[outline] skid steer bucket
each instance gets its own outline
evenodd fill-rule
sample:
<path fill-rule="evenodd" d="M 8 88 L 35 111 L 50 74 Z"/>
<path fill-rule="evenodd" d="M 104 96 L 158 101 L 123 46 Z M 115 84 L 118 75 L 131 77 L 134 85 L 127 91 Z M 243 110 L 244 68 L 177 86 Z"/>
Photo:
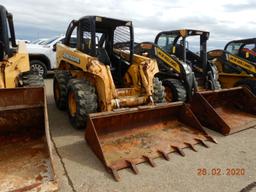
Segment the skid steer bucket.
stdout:
<path fill-rule="evenodd" d="M 192 99 L 191 104 L 192 110 L 200 121 L 202 125 L 209 128 L 221 133 L 227 135 L 249 128 L 256 126 L 256 97 L 246 88 L 237 87 L 235 88 L 225 89 L 214 91 L 207 91 L 195 94 Z"/>
<path fill-rule="evenodd" d="M 58 187 L 56 181 L 52 163 L 52 155 L 50 146 L 48 121 L 45 96 L 43 87 L 39 87 L 37 88 L 26 88 L 4 89 L 0 89 L 0 171 L 0 191 L 5 191 L 20 192 L 33 190 L 34 191 L 56 191 Z"/>
<path fill-rule="evenodd" d="M 213 139 L 204 132 L 200 124 L 191 111 L 183 102 L 177 102 L 176 103 L 164 104 L 148 107 L 150 106 L 122 111 L 106 112 L 92 114 L 90 115 L 85 135 L 87 142 L 93 151 L 104 164 L 106 166 L 107 170 L 111 172 L 116 180 L 121 180 L 118 174 L 118 170 L 130 167 L 136 175 L 138 173 L 138 169 L 135 165 L 147 161 L 151 166 L 155 166 L 153 159 L 161 156 L 167 160 L 169 160 L 169 153 L 176 152 L 183 156 L 185 155 L 182 149 L 188 147 L 196 152 L 194 145 L 198 143 L 208 148 L 208 145 L 204 142 L 208 140 L 215 143 Z"/>

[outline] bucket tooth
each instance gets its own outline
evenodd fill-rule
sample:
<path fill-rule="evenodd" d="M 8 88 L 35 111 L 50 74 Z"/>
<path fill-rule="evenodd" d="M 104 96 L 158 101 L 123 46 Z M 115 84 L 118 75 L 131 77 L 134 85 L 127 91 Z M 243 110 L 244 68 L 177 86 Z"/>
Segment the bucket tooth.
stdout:
<path fill-rule="evenodd" d="M 217 144 L 217 141 L 210 136 L 209 135 L 205 135 L 205 136 L 208 140 L 213 142 L 213 143 Z"/>
<path fill-rule="evenodd" d="M 158 150 L 158 151 L 164 158 L 165 159 L 169 161 L 170 159 L 169 155 L 165 152 L 164 151 Z"/>
<path fill-rule="evenodd" d="M 192 150 L 196 152 L 197 152 L 197 151 L 194 146 L 190 143 L 183 143 L 185 144 Z"/>
<path fill-rule="evenodd" d="M 184 157 L 185 155 L 185 154 L 182 149 L 176 146 L 171 146 L 177 153 Z"/>
<path fill-rule="evenodd" d="M 209 148 L 209 146 L 201 139 L 196 138 L 195 140 L 202 144 L 204 147 Z"/>
<path fill-rule="evenodd" d="M 156 167 L 156 165 L 152 158 L 148 156 L 143 156 L 148 162 L 152 167 Z"/>
<path fill-rule="evenodd" d="M 131 161 L 127 160 L 126 162 L 127 162 L 134 173 L 134 174 L 138 174 L 139 172 L 138 168 L 137 168 L 136 164 Z"/>
<path fill-rule="evenodd" d="M 115 180 L 118 181 L 120 181 L 121 180 L 120 175 L 119 175 L 117 170 L 115 169 L 111 169 L 111 171 Z"/>

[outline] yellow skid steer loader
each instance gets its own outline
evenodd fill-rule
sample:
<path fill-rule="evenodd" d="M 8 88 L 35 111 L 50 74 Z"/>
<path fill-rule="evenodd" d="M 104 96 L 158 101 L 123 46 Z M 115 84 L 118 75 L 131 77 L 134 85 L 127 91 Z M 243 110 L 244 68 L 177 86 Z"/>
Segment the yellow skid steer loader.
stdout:
<path fill-rule="evenodd" d="M 28 55 L 25 47 L 25 43 L 16 44 L 12 15 L 6 11 L 4 7 L 0 5 L 0 94 L 0 181 L 0 191 L 13 191 L 17 192 L 26 191 L 56 191 L 58 188 L 53 167 L 47 113 L 47 107 L 43 84 L 43 79 L 29 72 L 30 69 Z"/>
<path fill-rule="evenodd" d="M 138 44 L 135 48 L 135 52 L 141 55 L 146 55 L 151 58 L 157 60 L 160 71 L 156 76 L 162 81 L 166 91 L 167 100 L 172 101 L 187 101 L 191 106 L 192 110 L 203 125 L 214 130 L 226 135 L 245 129 L 250 128 L 256 125 L 256 100 L 254 95 L 244 88 L 225 89 L 221 89 L 222 82 L 226 79 L 228 75 L 225 76 L 222 71 L 218 70 L 220 68 L 207 60 L 207 41 L 209 37 L 209 32 L 197 30 L 183 29 L 184 30 L 164 31 L 159 33 L 156 37 L 154 43 L 146 42 Z M 188 45 L 189 37 L 195 37 L 199 37 L 200 43 L 200 52 L 197 54 L 190 50 Z M 255 67 L 252 63 L 251 68 L 255 71 Z M 231 86 L 223 86 L 226 88 L 233 87 Z M 218 78 L 218 77 L 220 77 L 220 83 Z M 252 79 L 256 77 L 249 77 Z"/>
<path fill-rule="evenodd" d="M 219 80 L 223 88 L 230 88 L 239 86 L 243 86 L 247 88 L 256 96 L 256 38 L 251 38 L 247 39 L 235 40 L 230 42 L 225 46 L 224 50 L 213 50 L 208 52 L 208 56 L 212 63 L 217 67 L 219 75 Z"/>
<path fill-rule="evenodd" d="M 147 161 L 153 166 L 155 165 L 153 159 L 160 156 L 169 159 L 168 153 L 175 151 L 184 156 L 183 148 L 188 147 L 195 151 L 194 145 L 199 143 L 207 147 L 206 140 L 214 142 L 214 140 L 204 132 L 200 124 L 191 111 L 183 102 L 171 103 L 172 104 L 165 103 L 164 96 L 164 88 L 159 80 L 155 76 L 159 71 L 156 61 L 133 53 L 133 27 L 131 21 L 127 21 L 97 16 L 85 16 L 78 20 L 73 20 L 68 27 L 64 43 L 57 45 L 57 58 L 58 70 L 55 75 L 54 82 L 54 95 L 56 104 L 59 109 L 63 110 L 67 108 L 70 120 L 74 127 L 85 129 L 85 137 L 89 145 L 106 167 L 113 175 L 116 180 L 119 180 L 118 170 L 129 167 L 137 174 L 138 170 L 136 164 Z M 71 35 L 76 32 L 77 36 L 76 45 L 71 43 Z"/>

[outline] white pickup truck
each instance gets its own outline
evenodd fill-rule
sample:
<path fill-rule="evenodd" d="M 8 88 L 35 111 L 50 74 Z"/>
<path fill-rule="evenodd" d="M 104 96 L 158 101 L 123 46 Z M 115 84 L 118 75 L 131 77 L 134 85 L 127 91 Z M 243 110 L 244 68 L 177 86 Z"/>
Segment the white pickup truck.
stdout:
<path fill-rule="evenodd" d="M 31 70 L 36 72 L 37 73 L 41 76 L 45 77 L 46 76 L 48 71 L 56 68 L 56 44 L 63 41 L 65 37 L 65 35 L 61 35 L 53 38 L 48 39 L 48 40 L 41 44 L 28 44 L 28 47 L 27 45 L 29 55 Z M 76 47 L 75 43 L 76 41 L 76 37 L 72 35 L 70 42 L 71 47 Z"/>

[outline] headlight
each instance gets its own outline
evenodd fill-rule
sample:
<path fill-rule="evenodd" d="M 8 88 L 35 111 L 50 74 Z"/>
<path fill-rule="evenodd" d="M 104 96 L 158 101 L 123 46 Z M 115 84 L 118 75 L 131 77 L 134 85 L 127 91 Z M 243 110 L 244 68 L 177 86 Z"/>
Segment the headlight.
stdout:
<path fill-rule="evenodd" d="M 188 74 L 192 73 L 192 69 L 191 68 L 188 64 L 184 63 L 182 63 L 183 66 L 186 73 L 187 74 Z"/>

